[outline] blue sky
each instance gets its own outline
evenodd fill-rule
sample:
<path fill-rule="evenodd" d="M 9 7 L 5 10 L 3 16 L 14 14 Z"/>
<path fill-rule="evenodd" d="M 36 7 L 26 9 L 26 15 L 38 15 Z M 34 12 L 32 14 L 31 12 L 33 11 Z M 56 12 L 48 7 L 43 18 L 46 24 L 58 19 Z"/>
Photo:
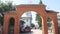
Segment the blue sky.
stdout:
<path fill-rule="evenodd" d="M 53 10 L 57 12 L 60 12 L 60 0 L 42 0 L 43 2 L 43 4 L 45 4 L 47 9 L 49 10 Z M 1 0 L 4 1 L 13 1 L 13 4 L 19 5 L 20 4 L 39 4 L 39 1 L 41 0 Z"/>

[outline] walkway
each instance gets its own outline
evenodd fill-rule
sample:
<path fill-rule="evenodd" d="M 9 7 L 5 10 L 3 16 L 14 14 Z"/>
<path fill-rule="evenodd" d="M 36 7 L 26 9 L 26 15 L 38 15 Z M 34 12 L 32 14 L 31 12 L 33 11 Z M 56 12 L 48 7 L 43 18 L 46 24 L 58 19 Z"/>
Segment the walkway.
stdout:
<path fill-rule="evenodd" d="M 32 29 L 31 32 L 27 33 L 20 33 L 23 34 L 42 34 L 42 30 L 38 29 Z M 53 33 L 49 31 L 49 33 L 47 34 L 53 34 Z"/>

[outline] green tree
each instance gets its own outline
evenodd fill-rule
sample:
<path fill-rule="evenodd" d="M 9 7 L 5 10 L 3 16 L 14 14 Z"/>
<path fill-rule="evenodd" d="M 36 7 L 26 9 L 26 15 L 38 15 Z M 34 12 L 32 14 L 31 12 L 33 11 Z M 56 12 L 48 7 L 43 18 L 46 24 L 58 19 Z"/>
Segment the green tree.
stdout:
<path fill-rule="evenodd" d="M 3 12 L 15 10 L 15 4 L 14 6 L 10 0 L 9 2 L 3 3 L 5 2 L 1 2 L 0 5 L 0 13 L 4 13 Z"/>
<path fill-rule="evenodd" d="M 50 18 L 47 19 L 48 25 L 48 27 L 51 27 L 52 23 L 51 21 L 53 20 Z"/>
<path fill-rule="evenodd" d="M 0 25 L 3 25 L 3 17 L 0 16 Z"/>
<path fill-rule="evenodd" d="M 0 23 L 3 24 L 4 21 L 3 20 L 4 20 L 4 14 L 3 14 L 4 12 L 15 11 L 15 5 L 13 5 L 11 1 L 5 2 L 5 3 L 1 1 L 0 1 L 0 12 L 2 16 L 0 16 Z M 2 17 L 3 16 L 3 17 Z"/>
<path fill-rule="evenodd" d="M 47 21 L 50 22 L 53 20 L 49 18 L 48 17 Z"/>
<path fill-rule="evenodd" d="M 40 28 L 41 26 L 42 28 L 42 21 L 41 17 L 37 14 L 36 15 L 36 20 Z"/>

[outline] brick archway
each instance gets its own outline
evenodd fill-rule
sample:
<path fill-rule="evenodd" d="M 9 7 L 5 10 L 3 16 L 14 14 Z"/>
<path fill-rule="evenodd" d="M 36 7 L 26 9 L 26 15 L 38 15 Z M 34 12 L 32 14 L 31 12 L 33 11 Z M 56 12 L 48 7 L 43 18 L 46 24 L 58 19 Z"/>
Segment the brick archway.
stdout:
<path fill-rule="evenodd" d="M 46 10 L 46 6 L 44 5 L 19 5 L 17 6 L 16 7 L 16 11 L 14 12 L 6 12 L 4 15 L 4 23 L 3 30 L 4 34 L 8 34 L 8 30 L 9 20 L 12 16 L 15 20 L 14 29 L 14 34 L 19 34 L 19 30 L 20 20 L 18 19 L 20 19 L 22 14 L 27 11 L 33 11 L 37 12 L 41 17 L 42 15 L 43 20 L 42 25 L 43 30 L 43 34 L 48 34 L 48 29 L 47 22 L 47 18 L 50 17 L 53 19 L 54 25 L 54 34 L 58 34 L 58 24 L 57 17 L 57 13 L 52 11 L 52 13 L 50 10 Z"/>

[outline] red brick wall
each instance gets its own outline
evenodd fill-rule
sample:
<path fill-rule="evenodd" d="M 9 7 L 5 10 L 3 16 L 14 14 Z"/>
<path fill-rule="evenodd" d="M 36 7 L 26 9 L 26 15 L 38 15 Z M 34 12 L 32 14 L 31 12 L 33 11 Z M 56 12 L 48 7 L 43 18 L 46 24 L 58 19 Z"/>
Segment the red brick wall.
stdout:
<path fill-rule="evenodd" d="M 42 25 L 43 29 L 43 34 L 48 34 L 48 29 L 47 22 L 47 18 L 50 17 L 53 19 L 54 23 L 54 30 L 55 28 L 54 34 L 58 34 L 58 28 L 57 24 L 58 26 L 57 21 L 57 13 L 47 13 L 46 10 L 46 6 L 44 5 L 20 5 L 16 6 L 16 12 L 14 13 L 5 13 L 4 16 L 4 27 L 3 28 L 4 34 L 8 34 L 8 28 L 9 24 L 9 20 L 12 16 L 15 20 L 14 29 L 14 34 L 19 34 L 19 31 L 20 27 L 19 29 L 20 22 L 20 18 L 23 13 L 29 11 L 34 11 L 38 13 L 42 18 L 43 22 L 42 23 L 43 27 Z"/>

